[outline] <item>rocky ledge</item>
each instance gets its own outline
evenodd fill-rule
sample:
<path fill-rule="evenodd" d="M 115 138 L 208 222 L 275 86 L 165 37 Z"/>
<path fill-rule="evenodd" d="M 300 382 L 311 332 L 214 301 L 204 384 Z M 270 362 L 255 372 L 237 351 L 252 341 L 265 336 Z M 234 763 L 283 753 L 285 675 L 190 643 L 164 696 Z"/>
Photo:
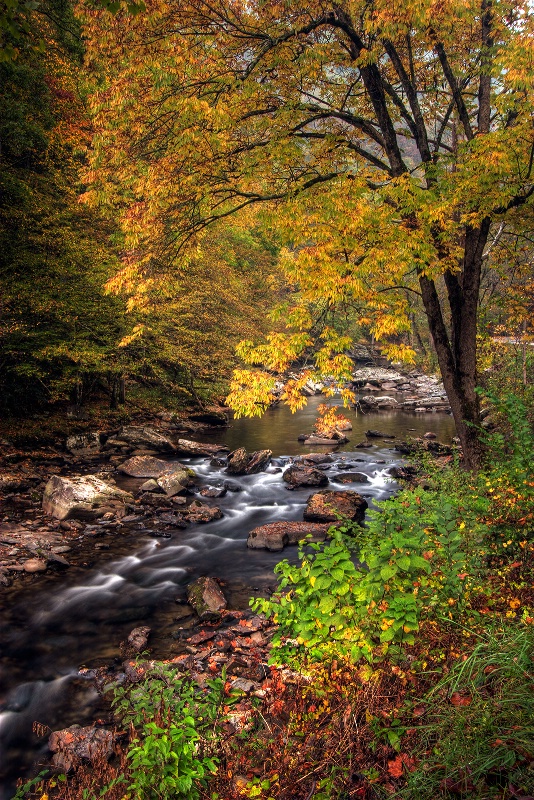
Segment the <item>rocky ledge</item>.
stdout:
<path fill-rule="evenodd" d="M 353 381 L 352 387 L 356 392 L 364 393 L 356 403 L 364 411 L 368 410 L 399 409 L 416 412 L 439 411 L 450 412 L 450 406 L 443 385 L 437 377 L 425 375 L 416 370 L 404 374 L 392 368 L 365 367 L 355 370 L 352 377 Z"/>

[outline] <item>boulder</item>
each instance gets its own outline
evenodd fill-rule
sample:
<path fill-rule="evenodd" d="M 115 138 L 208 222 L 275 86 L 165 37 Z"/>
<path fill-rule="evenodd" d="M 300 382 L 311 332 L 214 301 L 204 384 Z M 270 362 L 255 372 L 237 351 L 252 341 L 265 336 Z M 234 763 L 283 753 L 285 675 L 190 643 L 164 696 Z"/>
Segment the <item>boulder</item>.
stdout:
<path fill-rule="evenodd" d="M 42 504 L 43 512 L 62 520 L 72 518 L 93 519 L 101 514 L 100 510 L 102 506 L 109 507 L 123 506 L 128 502 L 133 502 L 133 495 L 107 483 L 92 475 L 68 478 L 52 475 L 45 488 Z"/>
<path fill-rule="evenodd" d="M 250 455 L 246 470 L 246 474 L 255 474 L 265 470 L 270 463 L 272 455 L 272 451 L 268 449 L 255 451 Z"/>
<path fill-rule="evenodd" d="M 317 465 L 328 464 L 333 463 L 334 459 L 330 455 L 326 453 L 312 453 L 303 455 L 296 459 L 295 458 L 295 463 L 301 463 L 307 465 Z"/>
<path fill-rule="evenodd" d="M 42 572 L 46 571 L 47 567 L 46 563 L 43 559 L 35 558 L 31 558 L 26 560 L 23 564 L 23 568 L 25 572 L 32 573 Z"/>
<path fill-rule="evenodd" d="M 167 497 L 171 497 L 183 491 L 191 482 L 191 478 L 195 476 L 194 471 L 185 467 L 180 464 L 174 464 L 157 477 L 157 484 L 165 493 Z"/>
<path fill-rule="evenodd" d="M 363 522 L 368 505 L 366 500 L 355 491 L 330 491 L 326 490 L 312 495 L 308 499 L 306 509 L 304 513 L 304 520 L 318 522 L 338 522 L 340 516 L 356 522 Z"/>
<path fill-rule="evenodd" d="M 229 453 L 227 461 L 227 471 L 232 474 L 245 474 L 248 463 L 249 456 L 245 448 L 239 448 Z"/>
<path fill-rule="evenodd" d="M 224 481 L 224 488 L 233 493 L 237 493 L 243 490 L 241 486 L 230 481 Z"/>
<path fill-rule="evenodd" d="M 52 765 L 63 772 L 68 772 L 75 767 L 83 760 L 96 763 L 109 759 L 114 753 L 114 736 L 112 732 L 95 726 L 82 727 L 78 725 L 73 725 L 68 728 L 58 731 L 54 731 L 49 738 L 48 747 L 53 754 Z"/>
<path fill-rule="evenodd" d="M 227 451 L 229 448 L 224 445 L 201 443 L 185 439 L 176 439 L 175 448 L 179 454 L 193 456 L 213 456 L 222 451 Z"/>
<path fill-rule="evenodd" d="M 336 446 L 347 443 L 349 439 L 341 433 L 336 430 L 330 437 L 323 435 L 313 434 L 304 436 L 302 440 L 308 445 L 325 445 Z M 298 440 L 301 440 L 300 436 Z"/>
<path fill-rule="evenodd" d="M 250 531 L 247 540 L 247 547 L 254 549 L 266 549 L 270 551 L 281 551 L 285 546 L 295 544 L 310 535 L 312 541 L 318 542 L 326 540 L 329 525 L 306 522 L 288 522 L 280 521 L 258 527 Z"/>
<path fill-rule="evenodd" d="M 135 448 L 148 448 L 159 452 L 174 453 L 176 449 L 175 445 L 165 436 L 158 429 L 147 426 L 125 426 L 119 432 L 115 438 Z"/>
<path fill-rule="evenodd" d="M 169 468 L 169 462 L 150 456 L 142 455 L 132 457 L 117 467 L 118 471 L 132 477 L 139 478 L 156 478 Z"/>
<path fill-rule="evenodd" d="M 84 455 L 99 454 L 101 447 L 100 432 L 91 432 L 87 433 L 74 435 L 68 437 L 66 441 L 66 447 L 73 455 Z"/>
<path fill-rule="evenodd" d="M 151 478 L 146 481 L 139 487 L 141 493 L 146 492 L 159 492 L 157 493 L 164 492 L 159 485 L 156 480 Z"/>
<path fill-rule="evenodd" d="M 223 515 L 220 509 L 216 507 L 211 507 L 203 504 L 195 500 L 185 511 L 187 521 L 193 523 L 207 523 L 222 518 Z"/>
<path fill-rule="evenodd" d="M 141 653 L 146 647 L 148 642 L 148 638 L 151 631 L 150 627 L 144 626 L 135 628 L 131 631 L 127 639 L 128 648 L 135 653 Z"/>
<path fill-rule="evenodd" d="M 381 383 L 386 382 L 391 383 L 404 382 L 405 378 L 399 373 L 393 370 L 376 367 L 363 367 L 355 371 L 352 377 L 355 384 L 364 384 L 368 382 L 374 382 Z"/>
<path fill-rule="evenodd" d="M 225 609 L 227 605 L 226 599 L 216 580 L 210 577 L 200 577 L 187 587 L 187 593 L 188 601 L 198 615 L 201 620 L 205 621 L 219 619 L 221 611 Z"/>
<path fill-rule="evenodd" d="M 386 396 L 378 396 L 376 399 L 378 409 L 390 408 L 394 407 L 398 405 L 398 401 L 393 397 L 385 395 Z"/>
<path fill-rule="evenodd" d="M 361 472 L 347 472 L 343 474 L 336 476 L 335 480 L 342 483 L 370 483 L 369 477 L 365 474 Z"/>
<path fill-rule="evenodd" d="M 358 402 L 361 406 L 369 408 L 374 408 L 378 405 L 376 396 L 372 395 L 365 395 L 360 398 Z"/>
<path fill-rule="evenodd" d="M 289 484 L 291 488 L 296 488 L 310 486 L 324 486 L 328 484 L 328 477 L 320 470 L 314 467 L 306 467 L 299 464 L 294 464 L 287 469 L 283 474 L 283 480 Z"/>
<path fill-rule="evenodd" d="M 227 473 L 237 475 L 254 474 L 264 470 L 269 465 L 272 455 L 272 450 L 259 450 L 249 454 L 244 448 L 239 448 L 228 455 L 227 464 Z"/>
<path fill-rule="evenodd" d="M 375 438 L 392 439 L 396 438 L 394 434 L 390 434 L 386 433 L 376 430 L 367 430 L 365 435 L 369 438 Z"/>

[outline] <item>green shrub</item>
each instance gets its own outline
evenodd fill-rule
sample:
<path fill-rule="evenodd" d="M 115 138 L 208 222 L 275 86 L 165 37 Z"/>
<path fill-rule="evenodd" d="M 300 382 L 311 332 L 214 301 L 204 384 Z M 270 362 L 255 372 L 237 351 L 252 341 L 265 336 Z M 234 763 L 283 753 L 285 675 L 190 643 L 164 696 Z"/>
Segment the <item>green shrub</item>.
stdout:
<path fill-rule="evenodd" d="M 390 644 L 412 644 L 422 620 L 432 614 L 437 606 L 445 609 L 450 618 L 461 612 L 470 590 L 484 530 L 477 519 L 481 504 L 475 502 L 470 509 L 457 498 L 445 497 L 440 491 L 403 491 L 393 499 L 380 503 L 378 511 L 370 512 L 366 529 L 347 523 L 339 530 L 331 529 L 332 541 L 326 544 L 300 545 L 300 565 L 290 565 L 286 559 L 276 566 L 276 571 L 281 577 L 277 593 L 267 600 L 259 598 L 252 601 L 253 607 L 271 617 L 280 627 L 273 640 L 273 660 L 300 660 L 303 655 L 319 660 L 327 656 L 346 655 L 356 661 L 363 657 L 370 660 L 387 652 Z M 359 564 L 353 560 L 355 546 L 359 549 Z M 353 533 L 352 541 L 344 534 Z"/>
<path fill-rule="evenodd" d="M 216 770 L 217 759 L 213 755 L 218 739 L 217 722 L 223 698 L 223 682 L 220 678 L 207 682 L 207 690 L 200 690 L 192 680 L 178 675 L 170 666 L 158 664 L 144 677 L 143 682 L 128 688 L 116 687 L 113 705 L 123 724 L 129 724 L 132 735 L 127 755 L 130 767 L 125 776 L 129 797 L 140 800 L 197 800 L 200 796 L 200 787 L 207 786 L 207 776 Z"/>

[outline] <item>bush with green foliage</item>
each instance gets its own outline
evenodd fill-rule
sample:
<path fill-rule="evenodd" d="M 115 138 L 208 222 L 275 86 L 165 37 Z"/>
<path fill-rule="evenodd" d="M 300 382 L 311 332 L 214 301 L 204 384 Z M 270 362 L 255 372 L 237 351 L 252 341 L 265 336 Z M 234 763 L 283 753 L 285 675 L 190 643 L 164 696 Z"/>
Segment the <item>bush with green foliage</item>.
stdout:
<path fill-rule="evenodd" d="M 181 676 L 170 666 L 158 664 L 144 676 L 142 682 L 126 688 L 121 686 L 115 688 L 113 706 L 122 723 L 130 726 L 131 740 L 127 754 L 129 768 L 124 777 L 128 795 L 136 800 L 197 800 L 200 796 L 200 788 L 206 786 L 208 776 L 216 770 L 217 759 L 214 754 L 218 740 L 217 724 L 224 695 L 224 681 L 220 679 L 209 680 L 204 691 L 191 680 Z"/>
<path fill-rule="evenodd" d="M 461 612 L 470 584 L 466 579 L 473 559 L 479 548 L 481 534 L 474 510 L 470 512 L 451 499 L 444 500 L 440 492 L 417 491 L 403 491 L 394 499 L 380 503 L 378 511 L 370 512 L 367 528 L 350 525 L 331 530 L 332 541 L 326 544 L 300 545 L 301 565 L 293 566 L 286 559 L 276 566 L 276 571 L 282 576 L 277 593 L 270 599 L 255 599 L 252 607 L 272 618 L 280 626 L 274 640 L 273 660 L 298 660 L 303 651 L 295 648 L 295 643 L 305 646 L 307 657 L 321 661 L 325 656 L 348 655 L 357 662 L 362 656 L 370 661 L 388 651 L 390 643 L 411 645 L 422 621 L 438 606 L 444 606 L 450 614 Z M 357 546 L 359 563 L 354 563 L 353 554 Z M 464 534 L 468 524 L 471 536 Z"/>
<path fill-rule="evenodd" d="M 534 439 L 521 399 L 511 396 L 502 402 L 514 431 L 506 441 L 499 433 L 487 437 L 489 453 L 486 469 L 477 475 L 461 470 L 457 462 L 445 470 L 434 468 L 431 478 L 432 489 L 401 490 L 393 499 L 378 504 L 378 511 L 370 511 L 365 529 L 349 523 L 331 531 L 331 543 L 299 546 L 300 564 L 295 566 L 284 560 L 275 569 L 281 577 L 278 590 L 270 599 L 254 598 L 253 607 L 274 620 L 280 626 L 273 640 L 273 661 L 297 662 L 345 655 L 354 660 L 383 658 L 392 646 L 412 645 L 423 621 L 439 616 L 451 620 L 478 613 L 470 607 L 471 596 L 484 590 L 485 575 L 498 546 L 512 555 L 513 545 L 526 556 L 533 527 L 534 496 L 532 474 Z M 359 564 L 353 559 L 357 548 Z"/>

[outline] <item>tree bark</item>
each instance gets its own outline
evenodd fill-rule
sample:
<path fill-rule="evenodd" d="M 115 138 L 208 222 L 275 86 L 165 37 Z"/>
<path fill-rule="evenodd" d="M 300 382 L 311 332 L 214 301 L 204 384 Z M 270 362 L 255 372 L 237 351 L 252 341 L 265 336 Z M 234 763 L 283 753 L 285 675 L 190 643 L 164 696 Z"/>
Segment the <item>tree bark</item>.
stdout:
<path fill-rule="evenodd" d="M 462 447 L 465 467 L 476 470 L 480 467 L 485 448 L 479 438 L 480 410 L 477 392 L 477 325 L 478 303 L 483 253 L 490 229 L 490 220 L 486 217 L 477 228 L 466 228 L 462 269 L 459 273 L 445 272 L 444 276 L 450 310 L 450 334 L 447 328 L 434 282 L 422 273 L 419 278 L 423 301 L 443 380 Z"/>

